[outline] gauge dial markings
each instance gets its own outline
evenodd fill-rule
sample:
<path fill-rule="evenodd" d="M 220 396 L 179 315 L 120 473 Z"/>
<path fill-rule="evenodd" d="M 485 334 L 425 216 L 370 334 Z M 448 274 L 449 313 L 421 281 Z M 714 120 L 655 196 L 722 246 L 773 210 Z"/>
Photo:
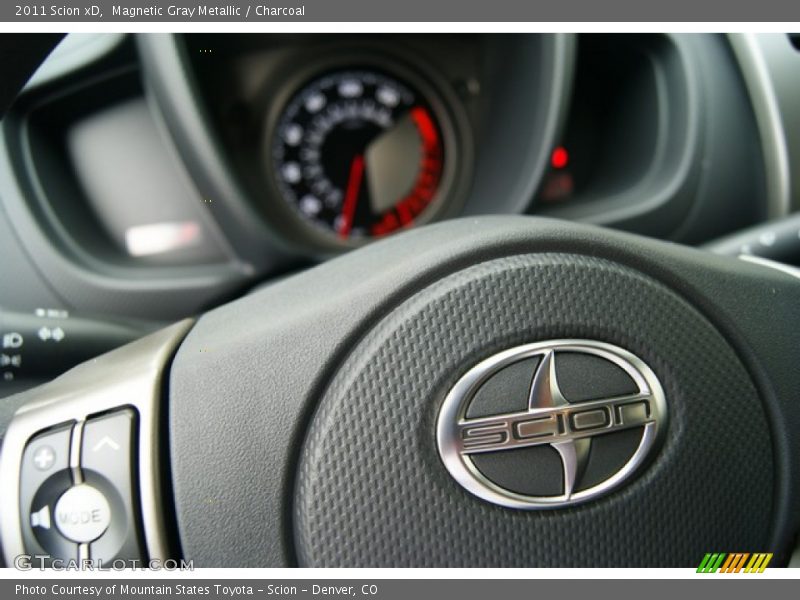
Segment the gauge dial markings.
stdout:
<path fill-rule="evenodd" d="M 301 89 L 284 109 L 273 139 L 273 161 L 279 189 L 283 197 L 309 225 L 329 231 L 341 240 L 381 236 L 414 223 L 434 200 L 441 184 L 444 161 L 443 137 L 432 111 L 424 97 L 404 84 L 378 72 L 345 70 L 320 77 Z"/>

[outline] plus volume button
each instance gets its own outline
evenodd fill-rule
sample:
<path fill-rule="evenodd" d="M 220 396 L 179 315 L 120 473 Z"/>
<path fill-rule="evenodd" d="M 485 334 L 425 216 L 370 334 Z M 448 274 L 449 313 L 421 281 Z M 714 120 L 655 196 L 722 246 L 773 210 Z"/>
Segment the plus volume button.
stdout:
<path fill-rule="evenodd" d="M 74 560 L 78 559 L 78 545 L 62 535 L 56 524 L 56 516 L 55 507 L 62 494 L 72 486 L 72 478 L 70 468 L 70 449 L 72 425 L 64 425 L 35 436 L 27 445 L 23 454 L 20 477 L 20 516 L 25 550 L 32 555 L 49 555 L 51 559 Z M 50 560 L 45 560 L 45 564 L 50 564 Z"/>

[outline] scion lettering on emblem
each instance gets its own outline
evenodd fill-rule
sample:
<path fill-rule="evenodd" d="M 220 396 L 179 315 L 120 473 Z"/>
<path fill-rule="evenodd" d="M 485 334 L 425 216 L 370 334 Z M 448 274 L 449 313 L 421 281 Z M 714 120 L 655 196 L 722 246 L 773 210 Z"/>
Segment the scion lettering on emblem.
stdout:
<path fill-rule="evenodd" d="M 444 464 L 456 481 L 476 496 L 507 507 L 529 509 L 560 507 L 586 501 L 610 490 L 629 477 L 644 461 L 663 432 L 666 421 L 666 403 L 661 385 L 652 370 L 641 360 L 626 350 L 609 344 L 587 340 L 560 340 L 517 347 L 485 360 L 466 373 L 454 386 L 441 407 L 437 424 L 437 445 Z M 505 452 L 544 445 L 554 449 L 560 458 L 563 474 L 563 492 L 555 496 L 529 496 L 506 489 L 488 478 L 475 467 L 472 457 L 479 454 Z M 559 352 L 588 354 L 608 361 L 625 372 L 636 385 L 636 393 L 571 403 L 564 396 L 557 378 L 556 363 Z M 491 375 L 516 362 L 531 357 L 539 358 L 528 396 L 526 410 L 477 418 L 465 418 L 466 411 L 477 390 Z M 588 487 L 578 489 L 579 478 L 585 469 L 592 449 L 592 441 L 596 436 L 632 429 L 641 430 L 641 440 L 627 462 L 606 479 Z"/>

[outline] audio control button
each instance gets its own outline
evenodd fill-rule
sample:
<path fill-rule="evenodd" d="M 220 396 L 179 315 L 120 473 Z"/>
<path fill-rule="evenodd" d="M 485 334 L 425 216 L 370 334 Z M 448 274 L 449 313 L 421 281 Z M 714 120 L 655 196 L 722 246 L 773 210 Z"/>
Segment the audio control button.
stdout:
<path fill-rule="evenodd" d="M 70 540 L 79 543 L 86 543 L 91 542 L 100 537 L 107 529 L 111 521 L 111 510 L 108 502 L 102 493 L 90 485 L 82 484 L 73 487 L 66 491 L 59 499 L 55 507 L 54 514 L 55 523 L 61 533 Z"/>
<path fill-rule="evenodd" d="M 85 483 L 102 493 L 109 505 L 112 515 L 107 527 L 101 535 L 92 541 L 89 548 L 90 556 L 109 564 L 117 560 L 127 560 L 140 559 L 143 555 L 137 515 L 138 507 L 136 492 L 136 441 L 137 413 L 131 408 L 122 408 L 106 414 L 88 419 L 83 429 L 81 465 Z"/>
<path fill-rule="evenodd" d="M 23 453 L 20 477 L 20 511 L 23 539 L 26 552 L 33 555 L 49 555 L 52 559 L 73 560 L 78 558 L 78 545 L 63 535 L 56 525 L 54 508 L 58 500 L 72 485 L 72 479 L 69 462 L 72 424 L 51 429 L 32 438 L 28 443 Z"/>

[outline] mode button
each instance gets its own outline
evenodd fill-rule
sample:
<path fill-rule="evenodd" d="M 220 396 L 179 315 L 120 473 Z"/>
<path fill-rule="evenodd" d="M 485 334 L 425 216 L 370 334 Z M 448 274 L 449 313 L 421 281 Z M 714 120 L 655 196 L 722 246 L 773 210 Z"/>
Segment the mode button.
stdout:
<path fill-rule="evenodd" d="M 100 537 L 107 529 L 111 520 L 111 511 L 108 502 L 103 494 L 96 489 L 86 484 L 82 484 L 73 487 L 66 491 L 60 498 L 55 507 L 54 515 L 57 527 L 64 536 L 77 543 L 86 543 L 91 542 Z"/>

